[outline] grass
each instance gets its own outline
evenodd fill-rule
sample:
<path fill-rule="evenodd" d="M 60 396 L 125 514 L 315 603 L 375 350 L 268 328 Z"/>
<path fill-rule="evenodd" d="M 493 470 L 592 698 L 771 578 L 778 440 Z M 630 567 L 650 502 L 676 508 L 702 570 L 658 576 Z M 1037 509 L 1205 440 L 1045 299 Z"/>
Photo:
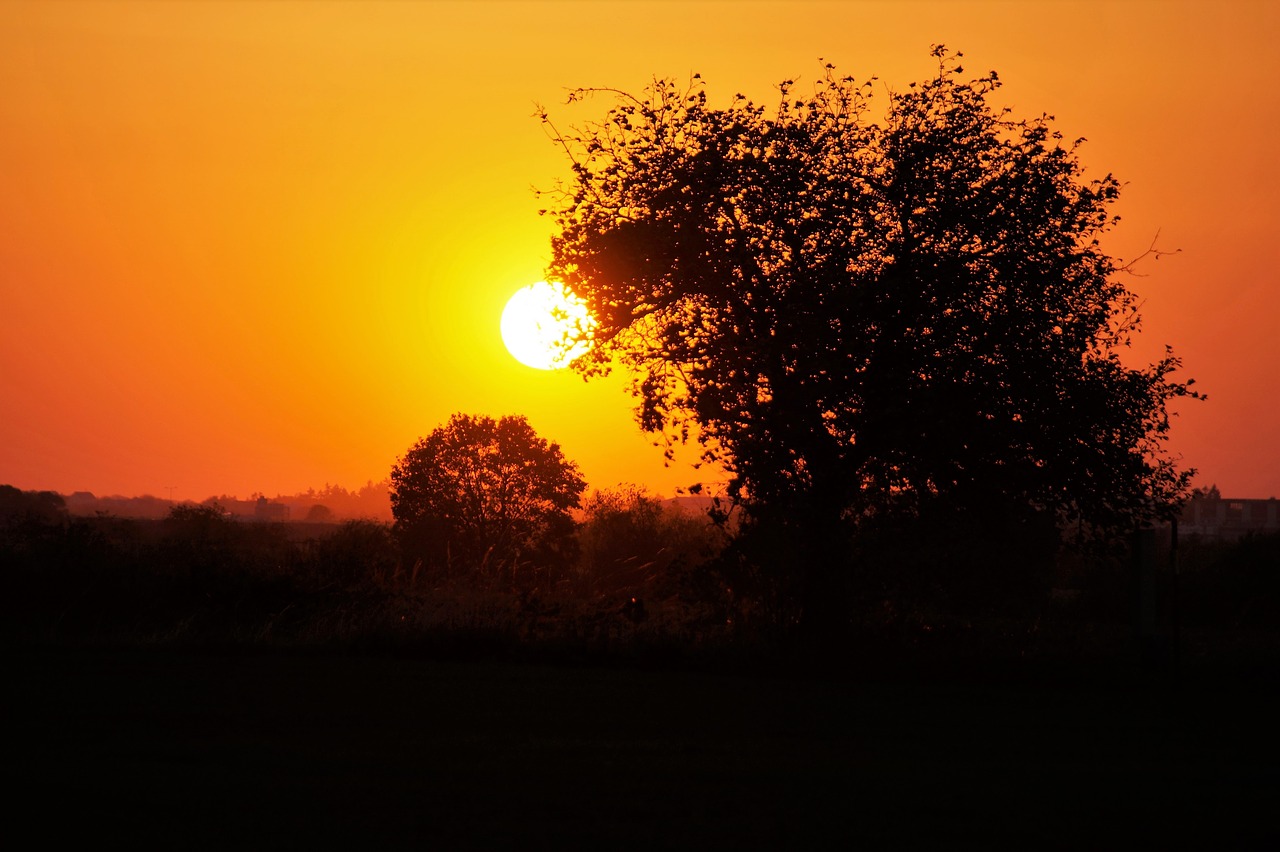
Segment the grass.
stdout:
<path fill-rule="evenodd" d="M 44 651 L 10 654 L 5 664 L 19 711 L 10 769 L 22 783 L 10 836 L 50 844 L 106 838 L 125 845 L 230 848 L 318 846 L 490 848 L 532 844 L 600 848 L 804 848 L 818 846 L 1089 848 L 1141 843 L 1193 848 L 1257 848 L 1280 839 L 1272 814 L 1280 784 L 1280 753 L 1271 732 L 1280 693 L 1185 682 L 1180 689 L 1099 682 L 918 676 L 910 672 L 870 678 L 837 674 L 731 673 L 329 654 Z"/>
<path fill-rule="evenodd" d="M 295 846 L 492 848 L 535 844 L 603 848 L 1015 847 L 1076 849 L 1141 844 L 1193 848 L 1275 848 L 1280 834 L 1270 813 L 1280 791 L 1280 749 L 1272 732 L 1280 705 L 1280 644 L 1275 627 L 1275 538 L 1201 551 L 1185 572 L 1176 656 L 1164 623 L 1157 647 L 1139 645 L 1117 573 L 1018 613 L 949 611 L 935 599 L 885 608 L 868 601 L 859 629 L 823 645 L 750 621 L 750 612 L 721 593 L 714 574 L 671 568 L 625 586 L 581 576 L 564 588 L 515 589 L 468 578 L 426 582 L 405 573 L 385 527 L 354 524 L 325 539 L 296 542 L 275 527 L 245 527 L 198 516 L 143 526 L 109 519 L 0 528 L 7 584 L 1 650 L 15 715 L 5 764 L 19 789 L 8 834 L 28 845 L 100 844 L 226 849 Z M 643 596 L 644 618 L 627 602 Z"/>

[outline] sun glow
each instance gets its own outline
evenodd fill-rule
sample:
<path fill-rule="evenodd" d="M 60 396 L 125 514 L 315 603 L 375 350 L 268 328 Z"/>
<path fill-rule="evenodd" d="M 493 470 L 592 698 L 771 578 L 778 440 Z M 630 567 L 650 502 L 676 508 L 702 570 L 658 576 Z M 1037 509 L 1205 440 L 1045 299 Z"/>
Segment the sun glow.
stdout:
<path fill-rule="evenodd" d="M 520 289 L 508 301 L 501 317 L 500 328 L 502 339 L 512 356 L 525 365 L 538 369 L 551 370 L 565 367 L 589 350 L 591 345 L 589 337 L 596 324 L 585 303 L 560 283 L 539 282 Z"/>

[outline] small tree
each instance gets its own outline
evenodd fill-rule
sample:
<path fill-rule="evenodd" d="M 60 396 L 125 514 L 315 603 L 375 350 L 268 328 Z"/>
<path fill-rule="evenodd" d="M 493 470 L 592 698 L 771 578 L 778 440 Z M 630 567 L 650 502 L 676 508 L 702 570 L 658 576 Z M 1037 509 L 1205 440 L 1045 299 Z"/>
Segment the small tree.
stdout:
<path fill-rule="evenodd" d="M 391 499 L 395 530 L 409 556 L 435 566 L 479 570 L 485 567 L 512 570 L 520 562 L 561 562 L 569 557 L 574 524 L 569 511 L 577 506 L 585 485 L 576 465 L 565 459 L 558 445 L 540 438 L 523 416 L 490 417 L 455 414 L 447 423 L 413 445 L 391 471 Z"/>
<path fill-rule="evenodd" d="M 311 506 L 306 513 L 305 520 L 312 523 L 331 523 L 334 519 L 333 511 L 326 505 L 317 503 Z"/>
<path fill-rule="evenodd" d="M 1190 480 L 1165 452 L 1170 399 L 1195 394 L 1169 377 L 1181 363 L 1171 354 L 1147 367 L 1131 368 L 1119 359 L 1138 323 L 1135 297 L 1119 279 L 1127 268 L 1100 248 L 1120 185 L 1113 176 L 1085 179 L 1075 143 L 1064 144 L 1047 117 L 1018 122 L 988 104 L 997 75 L 964 80 L 957 55 L 938 47 L 936 75 L 888 96 L 883 121 L 870 119 L 873 86 L 828 72 L 804 98 L 785 82 L 775 111 L 738 96 L 726 109 L 712 108 L 696 75 L 689 88 L 660 80 L 639 96 L 607 90 L 616 100 L 602 121 L 563 133 L 543 120 L 572 160 L 573 180 L 555 194 L 551 276 L 569 285 L 596 314 L 595 349 L 573 366 L 589 374 L 604 372 L 615 357 L 634 371 L 640 426 L 679 442 L 696 433 L 707 455 L 731 471 L 730 493 L 748 504 L 748 517 L 796 532 L 776 548 L 817 578 L 844 563 L 848 534 L 906 518 L 983 529 L 989 534 L 1029 524 L 1053 530 L 1066 521 L 1087 534 L 1110 535 L 1174 511 Z M 804 596 L 817 607 L 834 599 L 826 582 L 807 582 Z"/>

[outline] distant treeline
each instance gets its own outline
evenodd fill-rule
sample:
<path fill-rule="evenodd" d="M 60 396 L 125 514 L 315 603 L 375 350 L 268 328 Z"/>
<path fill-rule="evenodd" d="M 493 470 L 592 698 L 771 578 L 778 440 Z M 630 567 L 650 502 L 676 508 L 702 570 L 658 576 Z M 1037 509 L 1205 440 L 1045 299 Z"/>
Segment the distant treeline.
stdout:
<path fill-rule="evenodd" d="M 575 529 L 573 561 L 551 565 L 531 561 L 480 570 L 458 570 L 406 560 L 391 524 L 366 520 L 337 523 L 254 523 L 236 519 L 215 506 L 177 505 L 159 520 L 72 516 L 58 494 L 0 486 L 0 569 L 3 573 L 3 631 L 7 641 L 23 644 L 297 647 L 415 647 L 463 653 L 567 653 L 573 656 L 775 652 L 788 646 L 792 617 L 772 578 L 759 575 L 729 535 L 705 516 L 632 489 L 594 494 L 586 501 Z M 1138 579 L 1128 558 L 1064 553 L 1043 583 L 1011 582 L 1008 568 L 1017 558 L 994 541 L 987 553 L 946 554 L 937 543 L 905 542 L 864 558 L 856 578 L 861 592 L 849 599 L 851 631 L 843 647 L 882 661 L 920 652 L 962 658 L 1046 656 L 1115 661 L 1135 647 Z M 1274 662 L 1280 642 L 1280 536 L 1268 534 L 1230 542 L 1183 542 L 1175 575 L 1167 549 L 1158 555 L 1158 630 L 1190 660 L 1262 654 Z M 961 578 L 948 570 L 986 558 L 993 568 Z"/>
<path fill-rule="evenodd" d="M 599 649 L 658 624 L 653 635 L 695 629 L 721 633 L 727 623 L 725 589 L 708 567 L 724 543 L 722 534 L 707 518 L 636 490 L 594 496 L 575 534 L 573 563 L 554 568 L 529 561 L 492 571 L 450 572 L 406 560 L 390 524 L 367 519 L 333 523 L 254 523 L 229 514 L 218 505 L 174 504 L 163 519 L 72 515 L 60 495 L 0 486 L 0 559 L 5 580 L 4 626 L 10 640 L 28 643 L 222 644 L 279 646 L 436 641 L 475 643 L 563 640 Z"/>
<path fill-rule="evenodd" d="M 388 481 L 384 480 L 352 490 L 327 483 L 322 489 L 270 497 L 258 492 L 245 499 L 227 495 L 212 496 L 197 503 L 190 501 L 175 501 L 149 495 L 129 497 L 116 495 L 99 496 L 83 491 L 60 496 L 68 513 L 79 516 L 90 516 L 102 513 L 124 518 L 163 519 L 174 505 L 217 505 L 225 512 L 236 517 L 269 520 L 288 520 L 326 522 L 356 519 L 391 521 L 391 512 Z"/>

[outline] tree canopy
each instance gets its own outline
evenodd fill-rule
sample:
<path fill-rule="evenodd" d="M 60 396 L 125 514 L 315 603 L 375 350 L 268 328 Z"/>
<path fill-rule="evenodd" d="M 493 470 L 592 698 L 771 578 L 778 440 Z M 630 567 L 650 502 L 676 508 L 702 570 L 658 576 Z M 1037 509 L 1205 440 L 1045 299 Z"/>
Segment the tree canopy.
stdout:
<path fill-rule="evenodd" d="M 475 569 L 487 566 L 512 567 L 519 561 L 551 558 L 574 532 L 570 509 L 575 508 L 586 485 L 575 465 L 564 457 L 558 445 L 539 437 L 523 416 L 486 417 L 454 414 L 447 423 L 416 442 L 391 470 L 391 500 L 396 532 L 411 554 L 429 563 Z"/>
<path fill-rule="evenodd" d="M 603 372 L 615 358 L 633 371 L 641 427 L 677 442 L 692 437 L 731 473 L 730 492 L 759 512 L 778 506 L 810 523 L 861 524 L 880 518 L 963 512 L 1054 518 L 1084 531 L 1113 531 L 1171 513 L 1189 481 L 1166 450 L 1170 400 L 1196 393 L 1171 376 L 1181 364 L 1173 354 L 1136 369 L 1120 359 L 1139 323 L 1135 296 L 1121 280 L 1129 265 L 1106 254 L 1099 240 L 1118 219 L 1109 211 L 1121 188 L 1114 176 L 1087 177 L 1078 155 L 1081 140 L 1065 142 L 1048 115 L 1020 121 L 990 103 L 998 75 L 965 78 L 959 55 L 937 47 L 937 73 L 885 96 L 880 118 L 872 118 L 877 86 L 837 74 L 831 65 L 805 96 L 788 80 L 772 110 L 738 95 L 724 108 L 713 107 L 697 74 L 687 85 L 660 79 L 638 95 L 610 89 L 574 91 L 571 102 L 599 95 L 612 100 L 602 120 L 563 130 L 541 115 L 550 135 L 571 158 L 572 179 L 549 193 L 555 228 L 549 273 L 585 300 L 597 319 L 594 350 L 574 364 L 586 374 Z"/>

